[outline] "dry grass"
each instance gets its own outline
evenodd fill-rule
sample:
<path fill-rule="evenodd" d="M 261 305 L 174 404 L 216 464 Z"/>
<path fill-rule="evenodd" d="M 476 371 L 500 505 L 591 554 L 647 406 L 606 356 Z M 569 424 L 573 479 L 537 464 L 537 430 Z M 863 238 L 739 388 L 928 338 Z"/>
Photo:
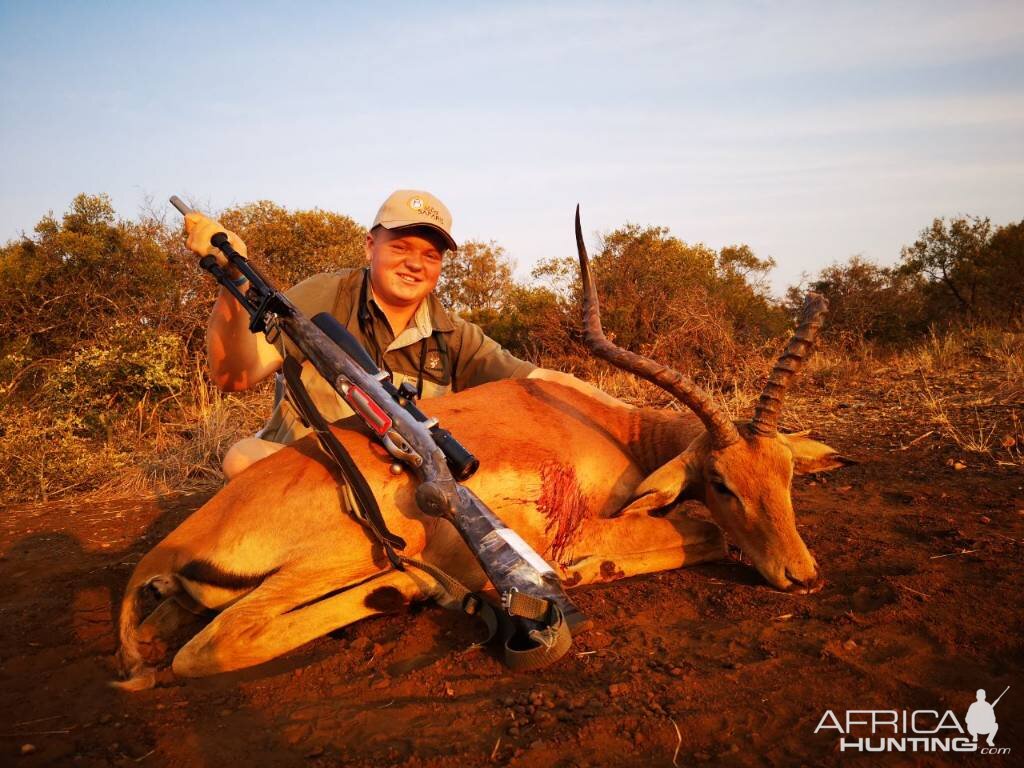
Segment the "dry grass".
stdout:
<path fill-rule="evenodd" d="M 1008 466 L 1024 466 L 1024 334 L 978 328 L 931 334 L 919 347 L 886 356 L 862 344 L 854 356 L 844 348 L 821 347 L 806 363 L 787 400 L 781 422 L 786 429 L 814 429 L 827 435 L 839 421 L 848 422 L 853 413 L 863 429 L 888 433 L 897 448 L 931 430 L 966 456 Z M 269 384 L 247 393 L 223 394 L 208 382 L 201 360 L 190 361 L 186 387 L 161 402 L 144 402 L 112 423 L 107 441 L 87 441 L 28 409 L 8 409 L 3 418 L 4 433 L 0 433 L 0 504 L 50 499 L 71 495 L 88 498 L 141 497 L 170 493 L 212 490 L 223 484 L 220 462 L 229 445 L 259 428 L 270 409 Z M 726 374 L 709 369 L 686 372 L 712 391 L 734 419 L 747 419 L 784 341 L 776 340 L 730 361 Z M 636 406 L 681 408 L 680 404 L 658 387 L 592 359 L 565 358 L 543 360 L 547 367 L 573 371 L 619 399 Z"/>
<path fill-rule="evenodd" d="M 895 356 L 891 361 L 901 373 L 929 373 L 940 374 L 973 366 L 977 366 L 998 374 L 1001 384 L 1000 389 L 1003 396 L 1020 400 L 1024 392 L 1024 333 L 981 327 L 971 328 L 956 328 L 941 332 L 932 329 L 924 342 L 917 347 Z"/>
<path fill-rule="evenodd" d="M 1024 333 L 999 332 L 988 348 L 990 359 L 998 366 L 1002 373 L 1002 382 L 1001 387 L 1002 395 L 1008 400 L 1013 401 L 1020 405 L 1024 398 Z"/>
<path fill-rule="evenodd" d="M 223 394 L 208 382 L 202 362 L 198 358 L 189 364 L 186 387 L 173 395 L 153 404 L 144 398 L 131 412 L 122 414 L 110 424 L 107 440 L 88 440 L 33 409 L 8 406 L 3 419 L 5 431 L 0 437 L 0 503 L 53 500 L 70 495 L 90 500 L 124 497 L 150 497 L 169 493 L 211 490 L 224 483 L 220 467 L 223 454 L 234 441 L 257 430 L 268 414 L 270 396 L 266 386 L 241 394 Z"/>
<path fill-rule="evenodd" d="M 981 414 L 976 407 L 966 414 L 956 412 L 953 419 L 950 414 L 953 410 L 947 397 L 937 393 L 924 381 L 921 388 L 922 402 L 940 431 L 962 449 L 968 453 L 991 454 L 997 428 L 996 424 L 982 418 Z"/>
<path fill-rule="evenodd" d="M 721 371 L 706 363 L 697 370 L 682 370 L 701 386 L 713 392 L 733 419 L 748 418 L 779 352 L 786 340 L 772 340 L 755 349 L 748 349 L 728 358 L 727 370 Z M 677 408 L 681 406 L 676 399 L 660 388 L 642 379 L 593 358 L 565 357 L 550 357 L 539 361 L 544 367 L 571 372 L 624 402 L 637 407 Z"/>
<path fill-rule="evenodd" d="M 191 368 L 187 388 L 173 397 L 176 402 L 176 420 L 172 422 L 157 422 L 151 417 L 147 427 L 140 419 L 137 440 L 147 447 L 127 470 L 107 483 L 99 491 L 111 495 L 145 495 L 165 493 L 170 490 L 191 492 L 216 488 L 223 484 L 225 478 L 221 470 L 221 461 L 228 448 L 236 441 L 255 432 L 264 422 L 269 412 L 269 395 L 265 386 L 243 393 L 223 393 L 210 383 L 201 362 L 198 358 Z"/>
<path fill-rule="evenodd" d="M 833 395 L 843 392 L 852 383 L 857 382 L 878 368 L 880 362 L 875 351 L 869 347 L 860 347 L 856 355 L 850 353 L 839 347 L 819 345 L 805 364 L 800 376 L 810 384 Z"/>
<path fill-rule="evenodd" d="M 1024 433 L 1020 417 L 1024 396 L 1024 334 L 979 327 L 932 333 L 923 345 L 893 358 L 891 365 L 894 371 L 915 381 L 906 407 L 922 407 L 943 438 L 967 454 L 985 458 L 1002 465 L 1024 465 Z"/>
<path fill-rule="evenodd" d="M 923 388 L 923 401 L 940 433 L 964 452 L 989 459 L 997 464 L 1009 466 L 1024 466 L 1024 427 L 1016 411 L 1010 411 L 1008 416 L 974 407 L 959 408 L 947 398 L 937 396 L 929 388 Z"/>

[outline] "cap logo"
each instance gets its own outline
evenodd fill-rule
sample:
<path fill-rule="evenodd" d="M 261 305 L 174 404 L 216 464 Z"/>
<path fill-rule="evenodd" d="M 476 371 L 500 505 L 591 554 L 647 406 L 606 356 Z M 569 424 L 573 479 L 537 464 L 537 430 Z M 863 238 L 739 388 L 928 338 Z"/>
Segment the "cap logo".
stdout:
<path fill-rule="evenodd" d="M 410 208 L 415 211 L 420 211 L 423 207 L 424 204 L 422 199 L 418 197 L 413 197 L 407 202 Z"/>

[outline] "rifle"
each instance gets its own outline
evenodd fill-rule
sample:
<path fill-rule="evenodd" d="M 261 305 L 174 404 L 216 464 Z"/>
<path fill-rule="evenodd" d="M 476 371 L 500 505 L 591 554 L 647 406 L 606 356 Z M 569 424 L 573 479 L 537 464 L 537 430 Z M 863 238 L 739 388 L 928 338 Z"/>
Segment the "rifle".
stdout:
<path fill-rule="evenodd" d="M 408 469 L 418 482 L 414 498 L 423 513 L 448 520 L 466 542 L 499 595 L 504 613 L 506 661 L 521 669 L 542 667 L 559 659 L 571 645 L 571 632 L 588 621 L 566 596 L 554 571 L 516 532 L 509 528 L 474 494 L 455 480 L 469 478 L 479 462 L 433 419 L 426 418 L 403 391 L 394 387 L 348 330 L 324 312 L 310 321 L 230 244 L 224 231 L 212 236 L 211 244 L 250 281 L 243 293 L 211 254 L 200 258 L 199 265 L 227 290 L 250 316 L 249 329 L 252 333 L 284 333 L 377 437 L 396 463 Z M 402 540 L 377 530 L 377 534 L 396 567 L 401 567 L 388 545 L 405 546 Z M 169 200 L 183 216 L 193 211 L 175 195 Z M 464 599 L 463 606 L 470 614 L 480 607 Z M 370 505 L 377 508 L 371 492 Z"/>

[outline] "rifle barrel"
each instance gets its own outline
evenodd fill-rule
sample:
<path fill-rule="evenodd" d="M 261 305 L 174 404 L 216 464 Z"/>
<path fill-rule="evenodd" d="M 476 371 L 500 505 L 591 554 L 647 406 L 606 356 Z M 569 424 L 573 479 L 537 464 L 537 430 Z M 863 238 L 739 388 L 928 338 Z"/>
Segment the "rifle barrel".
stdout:
<path fill-rule="evenodd" d="M 169 201 L 182 215 L 186 215 L 192 212 L 192 209 L 186 204 L 176 195 L 170 197 Z"/>
<path fill-rule="evenodd" d="M 1007 686 L 997 699 L 992 703 L 992 707 L 994 708 L 1009 689 L 1010 686 Z"/>

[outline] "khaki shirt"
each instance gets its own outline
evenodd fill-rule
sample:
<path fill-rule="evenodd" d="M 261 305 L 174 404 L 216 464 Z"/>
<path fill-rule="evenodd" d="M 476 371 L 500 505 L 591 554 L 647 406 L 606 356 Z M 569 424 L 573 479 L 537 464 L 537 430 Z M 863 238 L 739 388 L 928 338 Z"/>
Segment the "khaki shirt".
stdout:
<path fill-rule="evenodd" d="M 435 397 L 495 380 L 527 377 L 535 366 L 512 355 L 483 333 L 481 327 L 448 314 L 433 292 L 421 303 L 409 325 L 395 337 L 385 316 L 366 285 L 364 322 L 360 323 L 359 302 L 370 275 L 367 268 L 315 275 L 294 286 L 284 293 L 308 319 L 323 311 L 328 312 L 352 333 L 381 368 L 392 370 L 395 386 L 407 381 L 415 387 L 422 374 L 422 397 Z M 289 340 L 281 336 L 274 342 L 280 354 L 291 354 L 302 363 L 302 380 L 314 402 L 329 423 L 354 414 L 350 408 Z M 274 442 L 289 443 L 310 433 L 286 398 L 278 397 L 269 421 L 257 436 Z M 443 336 L 444 344 L 439 344 L 438 335 Z"/>

